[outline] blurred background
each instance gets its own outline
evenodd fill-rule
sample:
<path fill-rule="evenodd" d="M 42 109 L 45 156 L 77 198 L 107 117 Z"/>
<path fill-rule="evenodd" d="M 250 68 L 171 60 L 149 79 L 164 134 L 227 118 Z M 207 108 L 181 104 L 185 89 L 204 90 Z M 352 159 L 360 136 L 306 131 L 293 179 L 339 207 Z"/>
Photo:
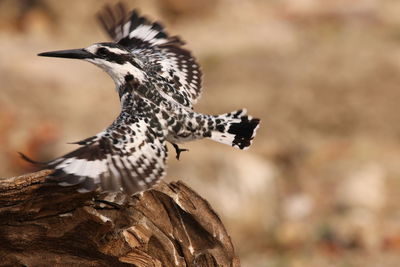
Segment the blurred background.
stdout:
<path fill-rule="evenodd" d="M 301 267 L 306 266 L 399 266 L 400 258 L 400 89 L 400 0 L 201 0 L 125 0 L 128 6 L 164 23 L 170 33 L 181 35 L 200 62 L 204 73 L 204 93 L 195 111 L 212 114 L 223 113 L 247 106 L 250 115 L 261 118 L 262 123 L 251 149 L 242 151 L 206 140 L 185 144 L 190 151 L 182 154 L 180 162 L 176 160 L 171 146 L 167 180 L 183 180 L 208 200 L 220 216 L 232 237 L 243 266 Z M 119 112 L 119 104 L 112 80 L 98 68 L 88 63 L 75 60 L 40 58 L 35 54 L 46 51 L 85 47 L 93 43 L 109 40 L 98 25 L 94 16 L 104 4 L 116 1 L 94 0 L 81 1 L 31 0 L 0 0 L 0 176 L 7 177 L 31 171 L 31 167 L 20 160 L 16 151 L 20 151 L 38 160 L 48 160 L 76 148 L 68 143 L 94 135 L 110 124 Z"/>

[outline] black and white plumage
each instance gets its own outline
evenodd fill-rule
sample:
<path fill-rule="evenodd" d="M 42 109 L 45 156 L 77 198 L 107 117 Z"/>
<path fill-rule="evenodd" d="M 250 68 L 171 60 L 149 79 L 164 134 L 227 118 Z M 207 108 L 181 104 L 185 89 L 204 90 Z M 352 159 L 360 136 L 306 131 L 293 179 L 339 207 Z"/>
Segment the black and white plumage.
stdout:
<path fill-rule="evenodd" d="M 113 78 L 121 103 L 121 113 L 110 126 L 100 133 L 77 143 L 81 147 L 74 151 L 47 163 L 44 167 L 56 170 L 50 177 L 63 186 L 80 185 L 80 191 L 90 191 L 99 186 L 106 191 L 123 191 L 131 195 L 148 189 L 165 175 L 167 151 L 166 142 L 172 142 L 179 156 L 181 149 L 175 144 L 198 139 L 207 138 L 242 149 L 250 147 L 260 120 L 246 115 L 246 110 L 241 110 L 217 116 L 200 114 L 192 110 L 201 93 L 201 72 L 198 64 L 189 51 L 182 47 L 184 44 L 179 37 L 169 35 L 159 23 L 151 22 L 134 11 L 127 14 L 122 4 L 117 4 L 114 9 L 108 6 L 99 14 L 99 20 L 114 42 L 97 43 L 86 48 L 41 53 L 40 56 L 83 59 L 101 67 Z"/>

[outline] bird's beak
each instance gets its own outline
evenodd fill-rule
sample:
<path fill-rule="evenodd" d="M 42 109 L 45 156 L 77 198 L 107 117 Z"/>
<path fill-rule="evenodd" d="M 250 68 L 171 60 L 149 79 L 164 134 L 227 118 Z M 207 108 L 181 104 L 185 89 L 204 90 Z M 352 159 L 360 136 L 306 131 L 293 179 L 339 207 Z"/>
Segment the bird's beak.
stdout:
<path fill-rule="evenodd" d="M 47 52 L 39 53 L 38 56 L 53 57 L 67 58 L 80 59 L 85 59 L 92 58 L 95 56 L 94 55 L 87 51 L 83 49 L 73 49 L 69 50 L 63 50 Z"/>

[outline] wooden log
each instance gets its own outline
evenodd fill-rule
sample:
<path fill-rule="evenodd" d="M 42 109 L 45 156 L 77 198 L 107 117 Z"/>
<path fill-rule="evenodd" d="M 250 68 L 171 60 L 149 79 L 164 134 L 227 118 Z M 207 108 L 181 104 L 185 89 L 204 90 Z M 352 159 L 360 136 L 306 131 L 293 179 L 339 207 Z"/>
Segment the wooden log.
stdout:
<path fill-rule="evenodd" d="M 131 197 L 121 193 L 102 193 L 98 191 L 87 193 L 78 193 L 75 187 L 62 187 L 46 181 L 46 177 L 52 171 L 45 170 L 35 173 L 0 180 L 0 266 L 184 266 L 241 266 L 235 252 L 230 238 L 217 214 L 213 211 L 209 203 L 180 181 L 168 183 L 161 182 L 151 190 Z"/>

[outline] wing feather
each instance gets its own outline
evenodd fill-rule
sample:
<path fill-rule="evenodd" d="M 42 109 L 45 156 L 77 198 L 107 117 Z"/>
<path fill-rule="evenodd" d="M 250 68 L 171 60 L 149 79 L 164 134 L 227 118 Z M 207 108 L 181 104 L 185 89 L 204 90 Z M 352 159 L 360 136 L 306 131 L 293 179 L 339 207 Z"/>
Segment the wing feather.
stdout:
<path fill-rule="evenodd" d="M 156 136 L 153 130 L 149 129 L 147 124 L 143 118 L 137 118 L 137 123 L 133 124 L 128 127 L 122 122 L 115 123 L 106 130 L 85 142 L 81 142 L 81 147 L 63 156 L 48 163 L 47 168 L 56 169 L 50 177 L 64 186 L 80 184 L 80 191 L 84 192 L 93 190 L 99 185 L 104 191 L 123 191 L 129 194 L 134 194 L 148 189 L 164 176 L 165 172 L 165 164 L 167 152 L 164 140 Z M 130 135 L 132 128 L 137 132 L 141 132 L 141 134 Z M 149 141 L 149 134 L 152 141 Z"/>
<path fill-rule="evenodd" d="M 170 36 L 165 30 L 161 23 L 151 21 L 134 10 L 128 14 L 124 6 L 118 3 L 114 9 L 107 5 L 98 15 L 98 19 L 105 30 L 113 40 L 130 51 L 137 56 L 141 58 L 149 72 L 153 72 L 155 78 L 153 81 L 157 87 L 157 89 L 162 91 L 184 106 L 190 107 L 197 102 L 201 94 L 201 87 L 202 74 L 199 66 L 189 50 L 182 47 L 185 43 L 177 36 Z"/>

